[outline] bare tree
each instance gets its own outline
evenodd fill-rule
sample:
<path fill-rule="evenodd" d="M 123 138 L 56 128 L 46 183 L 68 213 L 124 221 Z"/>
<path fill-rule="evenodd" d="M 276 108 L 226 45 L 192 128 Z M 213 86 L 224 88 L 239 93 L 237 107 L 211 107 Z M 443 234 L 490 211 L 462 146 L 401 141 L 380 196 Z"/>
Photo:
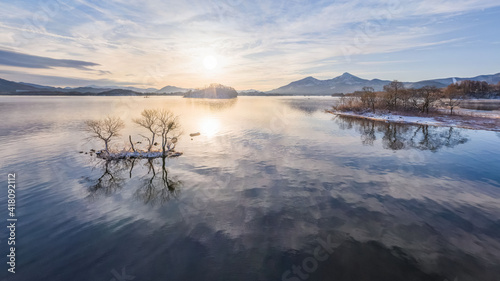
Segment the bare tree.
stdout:
<path fill-rule="evenodd" d="M 407 110 L 411 109 L 412 101 L 412 96 L 414 93 L 414 91 L 410 89 L 401 89 L 399 95 L 399 99 L 401 103 L 403 110 Z"/>
<path fill-rule="evenodd" d="M 173 113 L 165 109 L 157 110 L 157 117 L 155 126 L 156 132 L 162 139 L 162 150 L 164 157 L 167 152 L 175 148 L 175 143 L 176 145 L 177 140 L 181 133 L 180 130 L 180 125 L 178 121 L 178 117 L 173 115 Z"/>
<path fill-rule="evenodd" d="M 148 110 L 144 110 L 141 114 L 141 118 L 132 120 L 137 124 L 145 128 L 150 132 L 152 137 L 150 138 L 144 136 L 149 142 L 148 148 L 148 152 L 151 151 L 152 147 L 155 143 L 155 137 L 157 136 L 161 138 L 161 143 L 162 151 L 164 155 L 170 150 L 174 149 L 177 139 L 180 135 L 178 117 L 173 115 L 173 113 L 167 110 L 163 109 L 152 109 Z"/>
<path fill-rule="evenodd" d="M 419 95 L 422 99 L 422 104 L 419 110 L 423 113 L 429 113 L 429 109 L 432 105 L 435 102 L 439 100 L 441 96 L 441 92 L 437 87 L 433 86 L 425 86 L 419 89 Z"/>
<path fill-rule="evenodd" d="M 119 136 L 119 131 L 124 128 L 124 122 L 118 117 L 114 117 L 108 116 L 103 119 L 97 120 L 88 120 L 84 121 L 85 126 L 84 130 L 90 134 L 90 138 L 100 139 L 100 140 L 104 141 L 105 146 L 105 150 L 109 155 L 109 142 L 115 137 Z"/>
<path fill-rule="evenodd" d="M 363 87 L 363 93 L 361 97 L 362 102 L 367 106 L 372 109 L 372 110 L 375 114 L 375 107 L 377 100 L 376 94 L 373 87 Z"/>
<path fill-rule="evenodd" d="M 397 109 L 397 104 L 403 89 L 404 89 L 404 85 L 403 83 L 398 81 L 399 80 L 394 80 L 389 84 L 384 86 L 384 90 L 386 93 L 385 97 L 388 108 L 393 109 Z"/>
<path fill-rule="evenodd" d="M 409 108 L 414 109 L 420 110 L 420 89 L 408 88 L 410 89 L 406 89 L 406 92 L 409 97 L 408 102 L 408 104 Z"/>
<path fill-rule="evenodd" d="M 141 113 L 141 117 L 133 119 L 133 122 L 140 126 L 144 127 L 146 129 L 151 133 L 152 137 L 150 138 L 143 136 L 143 137 L 147 139 L 149 143 L 148 148 L 148 152 L 150 152 L 155 142 L 156 131 L 156 127 L 158 116 L 158 110 L 152 109 L 146 109 Z"/>
<path fill-rule="evenodd" d="M 448 86 L 444 92 L 444 96 L 447 103 L 450 108 L 450 114 L 453 115 L 453 111 L 455 107 L 459 106 L 462 101 L 463 100 L 465 95 L 463 90 L 460 86 L 456 84 L 452 84 Z"/>

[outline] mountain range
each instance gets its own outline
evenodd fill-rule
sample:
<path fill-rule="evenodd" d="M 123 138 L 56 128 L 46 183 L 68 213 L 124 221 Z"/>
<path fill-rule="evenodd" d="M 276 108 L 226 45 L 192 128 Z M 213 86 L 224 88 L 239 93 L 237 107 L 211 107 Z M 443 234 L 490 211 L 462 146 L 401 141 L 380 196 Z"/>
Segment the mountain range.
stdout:
<path fill-rule="evenodd" d="M 0 78 L 0 94 L 56 94 L 63 94 L 79 95 L 83 94 L 88 95 L 131 95 L 151 93 L 160 94 L 181 93 L 185 93 L 191 89 L 187 89 L 173 86 L 167 86 L 159 90 L 155 88 L 142 88 L 110 85 L 108 86 L 101 86 L 91 85 L 83 87 L 66 87 L 64 88 L 40 85 L 31 83 L 19 82 L 15 82 L 3 79 Z"/>
<path fill-rule="evenodd" d="M 242 94 L 283 95 L 329 95 L 339 93 L 349 93 L 360 90 L 364 87 L 371 87 L 378 91 L 383 90 L 383 87 L 392 81 L 386 80 L 374 79 L 370 80 L 357 77 L 347 72 L 335 78 L 324 80 L 320 80 L 313 77 L 307 77 L 303 79 L 289 83 L 289 84 L 264 93 L 253 90 L 242 91 L 238 92 Z M 16 82 L 0 79 L 0 94 L 38 94 L 85 95 L 139 95 L 147 93 L 152 94 L 160 94 L 185 93 L 192 89 L 181 88 L 174 86 L 166 86 L 160 89 L 152 88 L 142 89 L 144 88 L 116 86 L 99 86 L 91 85 L 84 87 L 79 87 L 73 88 L 69 87 L 63 88 L 40 85 L 22 82 Z M 435 86 L 439 88 L 443 88 L 453 83 L 465 80 L 484 81 L 490 84 L 496 84 L 500 82 L 500 73 L 490 75 L 484 75 L 468 78 L 453 77 L 440 79 L 427 80 L 416 82 L 403 82 L 406 88 L 420 88 L 424 86 Z"/>
<path fill-rule="evenodd" d="M 320 95 L 328 95 L 338 93 L 353 93 L 351 92 L 362 90 L 363 87 L 372 87 L 377 91 L 381 91 L 385 85 L 389 84 L 391 81 L 387 80 L 373 79 L 371 80 L 363 79 L 346 72 L 340 76 L 326 80 L 319 80 L 313 77 L 307 77 L 270 91 L 267 93 L 280 94 L 288 94 L 293 95 L 297 94 Z M 426 86 L 435 86 L 439 88 L 443 88 L 455 82 L 466 80 L 485 81 L 491 84 L 496 84 L 500 82 L 500 73 L 490 75 L 483 75 L 470 78 L 461 78 L 455 77 L 440 79 L 428 80 L 416 82 L 403 82 L 406 88 L 420 88 Z"/>
<path fill-rule="evenodd" d="M 164 93 L 162 94 L 169 93 L 179 93 L 177 92 L 185 93 L 189 91 L 191 89 L 182 88 L 174 86 L 169 86 L 171 85 L 163 87 L 159 90 L 153 91 L 156 93 Z"/>

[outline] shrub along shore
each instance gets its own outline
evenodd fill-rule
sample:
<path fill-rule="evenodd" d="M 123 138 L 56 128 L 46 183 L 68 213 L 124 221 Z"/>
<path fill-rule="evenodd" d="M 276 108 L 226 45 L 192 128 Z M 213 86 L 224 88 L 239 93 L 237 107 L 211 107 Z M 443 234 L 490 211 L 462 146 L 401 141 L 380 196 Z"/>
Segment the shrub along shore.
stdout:
<path fill-rule="evenodd" d="M 342 96 L 337 104 L 327 112 L 344 116 L 377 120 L 381 121 L 439 126 L 452 126 L 465 128 L 500 131 L 500 115 L 491 114 L 484 116 L 476 116 L 470 111 L 459 110 L 459 106 L 468 99 L 475 98 L 500 98 L 500 83 L 496 85 L 490 85 L 486 82 L 466 81 L 451 85 L 446 88 L 442 89 L 431 86 L 427 86 L 417 89 L 406 89 L 402 82 L 394 81 L 384 87 L 384 91 L 376 92 L 371 87 L 366 87 L 361 91 Z"/>

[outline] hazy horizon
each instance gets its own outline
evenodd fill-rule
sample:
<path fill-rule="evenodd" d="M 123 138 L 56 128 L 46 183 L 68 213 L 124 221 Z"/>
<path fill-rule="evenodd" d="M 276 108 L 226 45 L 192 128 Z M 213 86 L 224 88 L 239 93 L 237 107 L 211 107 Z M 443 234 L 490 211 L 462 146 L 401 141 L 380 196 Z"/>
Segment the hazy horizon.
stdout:
<path fill-rule="evenodd" d="M 500 16 L 500 2 L 485 0 L 437 1 L 421 0 L 408 3 L 400 1 L 258 1 L 251 3 L 238 0 L 216 1 L 164 2 L 155 0 L 134 4 L 117 1 L 98 3 L 83 0 L 73 1 L 52 0 L 47 2 L 37 1 L 2 3 L 0 26 L 0 77 L 8 80 L 60 87 L 74 87 L 91 85 L 104 86 L 108 85 L 161 88 L 168 85 L 187 88 L 200 87 L 215 82 L 231 86 L 239 90 L 255 89 L 262 91 L 271 90 L 308 76 L 323 80 L 332 78 L 347 72 L 365 79 L 397 80 L 410 82 L 449 77 L 469 77 L 500 72 L 498 68 L 500 40 L 497 28 Z"/>

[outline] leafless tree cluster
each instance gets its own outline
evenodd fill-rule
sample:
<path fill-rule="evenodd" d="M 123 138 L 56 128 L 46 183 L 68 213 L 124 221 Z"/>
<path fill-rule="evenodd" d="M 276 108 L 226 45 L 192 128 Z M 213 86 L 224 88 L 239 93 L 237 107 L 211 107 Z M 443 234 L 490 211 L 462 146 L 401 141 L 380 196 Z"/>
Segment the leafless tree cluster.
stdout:
<path fill-rule="evenodd" d="M 479 81 L 466 80 L 450 85 L 456 91 L 461 91 L 465 95 L 475 98 L 481 98 L 485 97 L 489 94 L 496 93 L 497 95 L 500 90 L 499 86 L 500 84 L 495 85 L 491 85 L 484 81 Z"/>
<path fill-rule="evenodd" d="M 419 89 L 406 89 L 402 82 L 394 81 L 385 86 L 383 92 L 375 92 L 373 88 L 369 87 L 364 87 L 362 91 L 358 92 L 354 95 L 341 97 L 340 102 L 334 109 L 342 111 L 361 111 L 370 110 L 374 113 L 376 110 L 413 111 L 417 111 L 423 113 L 428 113 L 433 107 L 443 96 L 443 92 L 439 89 L 433 86 L 426 86 Z"/>
<path fill-rule="evenodd" d="M 386 108 L 396 110 L 398 109 L 398 105 L 404 100 L 403 96 L 406 96 L 402 94 L 405 92 L 405 88 L 403 83 L 396 80 L 394 80 L 394 81 L 384 87 L 383 101 L 385 104 Z"/>
<path fill-rule="evenodd" d="M 146 109 L 141 113 L 141 117 L 132 120 L 133 122 L 147 130 L 151 136 L 151 138 L 141 135 L 148 140 L 148 152 L 150 152 L 155 144 L 155 138 L 158 136 L 161 140 L 161 144 L 162 152 L 165 153 L 175 148 L 177 140 L 181 133 L 178 117 L 168 110 L 160 109 Z"/>
<path fill-rule="evenodd" d="M 444 99 L 446 104 L 449 108 L 450 110 L 450 114 L 453 115 L 453 112 L 454 108 L 458 107 L 462 101 L 465 97 L 465 93 L 458 84 L 450 84 L 444 91 Z"/>
<path fill-rule="evenodd" d="M 467 97 L 465 89 L 486 89 L 487 84 L 479 82 L 475 83 L 471 83 L 464 81 L 460 84 L 453 84 L 445 89 L 440 89 L 434 86 L 426 86 L 417 89 L 411 88 L 405 88 L 404 84 L 396 80 L 383 87 L 384 91 L 376 93 L 372 87 L 364 87 L 362 91 L 358 91 L 340 98 L 340 102 L 334 107 L 334 110 L 361 112 L 369 110 L 373 112 L 380 110 L 414 112 L 418 112 L 428 114 L 438 105 L 449 107 L 451 115 L 454 109 Z M 494 87 L 490 85 L 489 89 Z"/>
<path fill-rule="evenodd" d="M 134 123 L 148 131 L 149 136 L 141 135 L 148 141 L 147 152 L 154 152 L 153 147 L 159 144 L 154 140 L 160 137 L 161 145 L 161 153 L 164 157 L 168 152 L 174 150 L 178 138 L 181 134 L 178 117 L 168 110 L 162 109 L 147 109 L 142 112 L 140 117 L 132 120 Z M 120 135 L 120 131 L 125 127 L 124 122 L 118 117 L 108 116 L 99 120 L 88 120 L 84 121 L 84 130 L 89 133 L 89 138 L 101 140 L 104 142 L 106 155 L 110 155 L 109 145 L 112 140 Z M 134 153 L 139 154 L 142 152 L 136 150 L 131 136 L 129 136 L 130 145 Z"/>
<path fill-rule="evenodd" d="M 389 110 L 412 111 L 417 111 L 423 113 L 429 113 L 429 110 L 432 109 L 436 102 L 440 100 L 442 96 L 442 91 L 434 86 L 427 86 L 417 89 L 409 88 L 407 90 L 402 82 L 394 81 L 384 87 L 384 92 L 381 96 L 382 102 L 382 106 Z"/>
<path fill-rule="evenodd" d="M 373 88 L 371 87 L 363 87 L 363 93 L 361 96 L 361 102 L 368 108 L 372 109 L 373 112 L 375 112 L 375 110 L 377 103 L 377 96 Z"/>

